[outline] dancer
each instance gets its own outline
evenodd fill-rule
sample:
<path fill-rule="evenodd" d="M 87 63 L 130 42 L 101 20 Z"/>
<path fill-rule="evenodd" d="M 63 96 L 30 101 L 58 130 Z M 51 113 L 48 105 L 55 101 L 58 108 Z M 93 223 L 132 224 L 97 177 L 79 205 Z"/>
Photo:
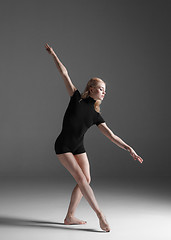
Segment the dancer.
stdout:
<path fill-rule="evenodd" d="M 138 160 L 141 164 L 143 162 L 142 158 L 127 144 L 111 131 L 100 114 L 100 105 L 106 93 L 106 85 L 104 81 L 99 78 L 93 78 L 89 80 L 83 94 L 80 94 L 79 90 L 73 85 L 66 68 L 59 59 L 52 48 L 47 43 L 45 47 L 49 54 L 52 55 L 56 65 L 63 79 L 70 98 L 69 104 L 64 116 L 62 130 L 55 143 L 55 151 L 60 162 L 70 173 L 73 176 L 77 183 L 72 193 L 70 202 L 67 214 L 64 220 L 64 224 L 68 225 L 75 224 L 85 224 L 87 221 L 80 220 L 75 217 L 75 211 L 83 195 L 97 215 L 102 230 L 109 232 L 110 228 L 108 223 L 97 202 L 90 184 L 91 178 L 88 158 L 83 143 L 84 135 L 88 128 L 95 124 L 96 124 L 101 132 L 114 143 L 123 149 L 128 151 L 134 160 Z"/>

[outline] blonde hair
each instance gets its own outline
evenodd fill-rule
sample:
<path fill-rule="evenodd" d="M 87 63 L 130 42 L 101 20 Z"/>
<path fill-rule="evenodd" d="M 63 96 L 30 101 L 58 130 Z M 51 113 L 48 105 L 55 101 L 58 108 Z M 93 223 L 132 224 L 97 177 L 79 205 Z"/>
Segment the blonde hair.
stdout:
<path fill-rule="evenodd" d="M 91 78 L 88 82 L 84 91 L 81 95 L 81 98 L 84 99 L 88 98 L 90 95 L 90 87 L 96 87 L 99 82 L 101 82 L 105 83 L 104 81 L 99 78 L 94 77 L 96 78 Z M 94 102 L 94 106 L 95 112 L 96 110 L 99 114 L 100 112 L 100 108 L 101 100 L 96 100 L 95 104 Z"/>

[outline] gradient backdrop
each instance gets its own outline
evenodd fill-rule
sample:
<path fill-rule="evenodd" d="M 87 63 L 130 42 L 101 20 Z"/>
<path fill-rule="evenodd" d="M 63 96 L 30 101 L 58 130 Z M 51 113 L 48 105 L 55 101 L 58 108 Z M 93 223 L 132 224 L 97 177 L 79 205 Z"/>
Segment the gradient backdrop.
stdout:
<path fill-rule="evenodd" d="M 69 97 L 51 56 L 45 50 L 44 46 L 46 42 L 53 47 L 61 60 L 67 68 L 73 83 L 81 92 L 90 78 L 96 76 L 102 78 L 107 84 L 107 94 L 101 106 L 102 115 L 113 132 L 134 148 L 137 153 L 144 159 L 144 163 L 135 162 L 128 153 L 115 145 L 102 135 L 96 126 L 90 128 L 85 137 L 85 144 L 91 165 L 93 176 L 107 177 L 114 176 L 170 176 L 171 162 L 169 158 L 170 128 L 170 82 L 169 75 L 170 11 L 170 1 L 138 1 L 134 0 L 128 1 L 124 0 L 108 1 L 100 0 L 44 1 L 17 1 L 2 0 L 0 8 L 0 97 L 0 176 L 70 176 L 59 163 L 54 151 L 54 142 L 61 130 L 63 116 L 69 101 Z"/>

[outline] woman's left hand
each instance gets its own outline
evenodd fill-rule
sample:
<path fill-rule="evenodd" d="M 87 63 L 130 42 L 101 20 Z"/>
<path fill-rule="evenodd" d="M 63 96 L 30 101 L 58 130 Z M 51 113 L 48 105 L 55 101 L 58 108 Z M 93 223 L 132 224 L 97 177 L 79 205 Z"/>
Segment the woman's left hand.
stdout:
<path fill-rule="evenodd" d="M 128 150 L 130 154 L 133 158 L 134 160 L 138 160 L 141 164 L 143 161 L 143 159 L 139 156 L 137 154 L 132 148 L 129 148 Z"/>
<path fill-rule="evenodd" d="M 46 49 L 49 54 L 54 55 L 55 55 L 55 53 L 52 48 L 53 47 L 50 47 L 46 42 L 45 47 Z"/>

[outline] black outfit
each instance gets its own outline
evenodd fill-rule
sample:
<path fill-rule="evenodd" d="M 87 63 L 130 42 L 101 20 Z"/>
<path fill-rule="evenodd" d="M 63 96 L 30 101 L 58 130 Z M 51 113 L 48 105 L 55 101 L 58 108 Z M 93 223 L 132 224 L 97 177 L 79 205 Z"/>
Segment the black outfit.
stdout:
<path fill-rule="evenodd" d="M 85 99 L 81 99 L 81 95 L 79 91 L 77 89 L 72 96 L 71 96 L 69 104 L 64 116 L 62 128 L 62 130 L 55 142 L 55 150 L 56 154 L 60 154 L 68 152 L 70 152 L 74 154 L 80 154 L 85 152 L 85 149 L 83 143 L 84 135 L 87 130 L 93 125 L 96 124 L 97 126 L 101 123 L 105 122 L 101 115 L 97 112 L 95 111 L 94 106 L 95 101 L 93 98 L 89 97 Z"/>

